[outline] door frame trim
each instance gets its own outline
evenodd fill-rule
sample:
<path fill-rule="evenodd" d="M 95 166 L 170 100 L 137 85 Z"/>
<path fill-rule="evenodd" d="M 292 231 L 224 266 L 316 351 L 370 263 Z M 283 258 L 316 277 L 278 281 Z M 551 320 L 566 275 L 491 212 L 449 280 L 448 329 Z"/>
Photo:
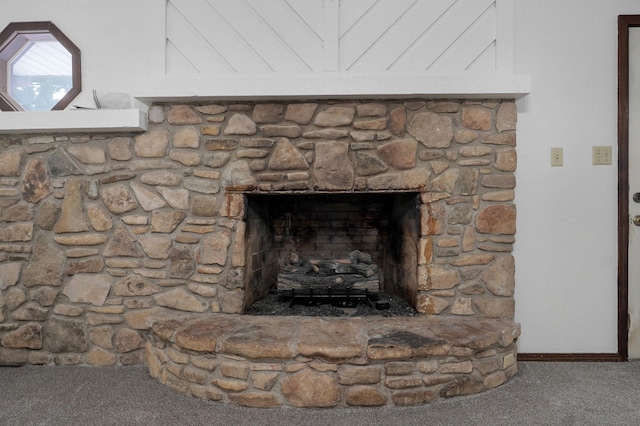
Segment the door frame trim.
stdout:
<path fill-rule="evenodd" d="M 618 353 L 624 361 L 628 360 L 629 303 L 628 299 L 629 233 L 629 135 L 628 129 L 629 121 L 629 28 L 634 27 L 640 27 L 640 15 L 619 15 L 618 20 L 618 284 Z"/>

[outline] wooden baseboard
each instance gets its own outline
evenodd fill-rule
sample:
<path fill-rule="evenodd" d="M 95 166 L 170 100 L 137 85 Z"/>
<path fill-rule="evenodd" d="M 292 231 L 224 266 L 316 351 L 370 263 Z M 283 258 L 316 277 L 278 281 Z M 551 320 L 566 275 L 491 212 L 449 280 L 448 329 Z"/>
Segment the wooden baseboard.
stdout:
<path fill-rule="evenodd" d="M 518 361 L 554 362 L 620 362 L 625 361 L 621 355 L 613 353 L 609 354 L 610 353 L 519 353 L 517 356 Z"/>

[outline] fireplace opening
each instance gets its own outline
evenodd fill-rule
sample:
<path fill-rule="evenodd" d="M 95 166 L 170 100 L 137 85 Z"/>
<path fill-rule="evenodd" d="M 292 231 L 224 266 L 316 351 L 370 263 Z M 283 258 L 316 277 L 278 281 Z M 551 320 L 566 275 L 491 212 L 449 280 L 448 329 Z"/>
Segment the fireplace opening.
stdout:
<path fill-rule="evenodd" d="M 416 192 L 385 193 L 247 194 L 247 211 L 245 237 L 246 258 L 245 281 L 245 308 L 268 297 L 311 305 L 329 303 L 353 306 L 360 301 L 383 310 L 388 299 L 401 300 L 404 308 L 415 307 L 417 290 L 417 266 L 419 230 L 419 198 Z"/>

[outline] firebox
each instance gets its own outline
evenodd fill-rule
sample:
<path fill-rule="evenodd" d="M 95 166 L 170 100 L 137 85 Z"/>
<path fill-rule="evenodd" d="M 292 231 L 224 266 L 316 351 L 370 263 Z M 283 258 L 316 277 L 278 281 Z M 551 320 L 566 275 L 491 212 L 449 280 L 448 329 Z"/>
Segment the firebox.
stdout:
<path fill-rule="evenodd" d="M 414 307 L 417 291 L 417 267 L 420 202 L 418 194 L 413 192 L 393 193 L 318 193 L 265 195 L 247 194 L 246 247 L 247 266 L 246 271 L 247 306 L 264 297 L 277 286 L 279 274 L 291 267 L 292 263 L 306 263 L 317 269 L 315 265 L 332 264 L 340 265 L 347 264 L 355 251 L 371 258 L 370 263 L 376 274 L 376 280 L 369 290 L 404 298 Z"/>

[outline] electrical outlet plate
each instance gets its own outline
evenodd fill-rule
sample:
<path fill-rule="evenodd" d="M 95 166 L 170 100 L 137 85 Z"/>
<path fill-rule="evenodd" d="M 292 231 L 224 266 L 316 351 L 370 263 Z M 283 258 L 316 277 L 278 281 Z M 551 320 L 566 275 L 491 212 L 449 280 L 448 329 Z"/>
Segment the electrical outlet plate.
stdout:
<path fill-rule="evenodd" d="M 557 147 L 552 147 L 551 150 L 551 166 L 563 166 L 563 148 Z"/>
<path fill-rule="evenodd" d="M 593 165 L 612 165 L 612 146 L 592 146 Z"/>

